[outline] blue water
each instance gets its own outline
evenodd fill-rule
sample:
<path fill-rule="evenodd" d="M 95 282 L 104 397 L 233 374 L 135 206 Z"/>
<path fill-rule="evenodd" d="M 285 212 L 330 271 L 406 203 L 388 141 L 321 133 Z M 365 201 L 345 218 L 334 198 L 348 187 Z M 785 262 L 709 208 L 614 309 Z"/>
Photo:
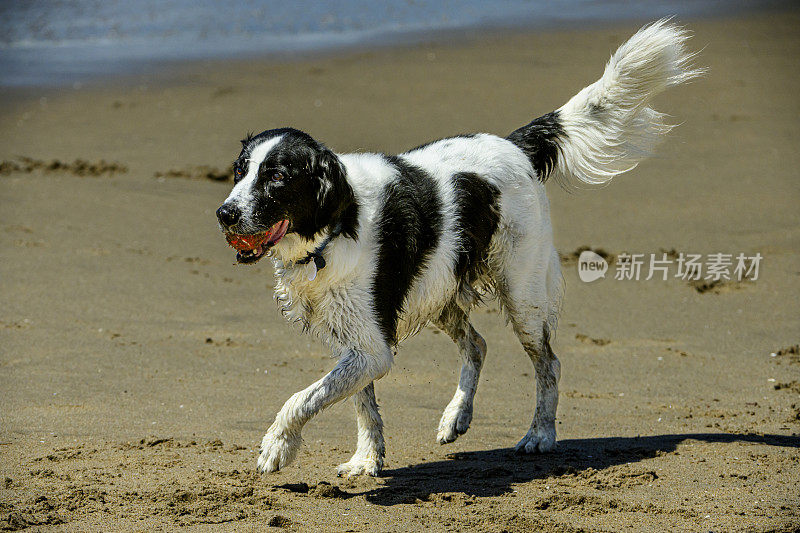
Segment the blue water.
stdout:
<path fill-rule="evenodd" d="M 361 0 L 318 1 L 188 0 L 0 0 L 0 86 L 58 85 L 81 82 L 98 76 L 141 71 L 159 62 L 190 59 L 219 58 L 333 50 L 349 46 L 390 44 L 432 38 L 437 30 L 500 27 L 530 28 L 534 29 L 569 24 L 630 19 L 649 20 L 669 15 L 684 16 L 706 16 L 735 11 L 756 9 L 781 4 L 779 0 L 759 2 L 745 0 L 633 1 L 563 0 L 403 0 L 399 1 Z"/>

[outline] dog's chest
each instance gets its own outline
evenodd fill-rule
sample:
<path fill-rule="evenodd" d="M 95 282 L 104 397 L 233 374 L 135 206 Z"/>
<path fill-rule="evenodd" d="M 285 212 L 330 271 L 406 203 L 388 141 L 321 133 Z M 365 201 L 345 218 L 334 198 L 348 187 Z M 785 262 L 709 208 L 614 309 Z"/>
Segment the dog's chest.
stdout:
<path fill-rule="evenodd" d="M 372 295 L 368 284 L 357 278 L 340 279 L 332 283 L 325 270 L 319 271 L 313 280 L 308 280 L 310 267 L 303 266 L 290 269 L 276 269 L 275 293 L 282 313 L 289 321 L 298 323 L 327 342 L 342 347 L 355 347 L 367 351 L 380 350 L 381 338 L 372 309 Z"/>

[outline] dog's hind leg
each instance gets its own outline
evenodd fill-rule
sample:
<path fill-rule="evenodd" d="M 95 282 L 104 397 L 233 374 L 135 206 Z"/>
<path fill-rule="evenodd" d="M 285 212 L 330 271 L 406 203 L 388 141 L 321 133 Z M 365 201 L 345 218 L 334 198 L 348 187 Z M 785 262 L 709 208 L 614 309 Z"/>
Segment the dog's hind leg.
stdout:
<path fill-rule="evenodd" d="M 540 328 L 540 334 L 532 334 L 527 331 L 528 326 L 524 326 L 517 333 L 524 348 L 534 365 L 536 376 L 536 406 L 533 421 L 527 433 L 516 446 L 516 451 L 524 453 L 546 452 L 552 450 L 556 443 L 556 435 L 555 422 L 558 399 L 558 384 L 560 377 L 560 363 L 551 348 L 549 341 L 549 332 L 547 323 L 541 322 L 528 325 Z"/>
<path fill-rule="evenodd" d="M 374 384 L 370 383 L 369 385 L 353 396 L 358 426 L 358 439 L 356 452 L 349 461 L 338 466 L 337 471 L 338 476 L 353 476 L 363 474 L 375 476 L 379 473 L 382 467 L 385 454 L 385 448 L 382 430 L 383 424 L 375 397 Z"/>
<path fill-rule="evenodd" d="M 437 440 L 440 444 L 446 444 L 454 441 L 468 430 L 472 418 L 473 408 L 473 401 L 486 352 L 486 344 L 484 340 L 475 330 L 472 326 L 467 315 L 455 302 L 451 302 L 445 308 L 439 318 L 435 321 L 436 325 L 450 336 L 457 345 L 462 359 L 462 365 L 458 386 L 453 398 L 444 411 L 438 427 Z"/>
<path fill-rule="evenodd" d="M 542 256 L 547 257 L 544 247 L 535 247 L 524 253 L 517 253 L 512 268 L 507 269 L 503 278 L 500 297 L 506 308 L 515 333 L 533 364 L 536 376 L 536 405 L 533 419 L 529 431 L 517 445 L 516 450 L 522 453 L 546 452 L 552 450 L 556 443 L 555 421 L 558 402 L 558 384 L 561 373 L 560 363 L 550 346 L 550 334 L 555 325 L 561 294 L 559 257 L 553 249 L 546 261 Z"/>
<path fill-rule="evenodd" d="M 304 425 L 320 411 L 370 386 L 373 380 L 378 379 L 389 371 L 392 361 L 392 354 L 388 347 L 380 354 L 369 354 L 354 350 L 349 350 L 341 356 L 336 365 L 327 375 L 307 388 L 293 395 L 284 405 L 262 440 L 258 462 L 258 467 L 261 472 L 271 472 L 279 470 L 293 461 L 302 441 L 301 432 Z"/>

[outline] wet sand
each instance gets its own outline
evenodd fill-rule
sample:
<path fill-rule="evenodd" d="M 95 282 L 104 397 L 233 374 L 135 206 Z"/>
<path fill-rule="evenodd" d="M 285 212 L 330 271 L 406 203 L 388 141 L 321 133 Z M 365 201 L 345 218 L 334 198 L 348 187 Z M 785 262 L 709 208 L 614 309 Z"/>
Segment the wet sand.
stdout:
<path fill-rule="evenodd" d="M 435 443 L 436 426 L 457 382 L 458 357 L 450 340 L 430 327 L 401 346 L 393 371 L 375 386 L 386 424 L 387 464 L 381 478 L 336 479 L 334 466 L 348 459 L 355 445 L 355 421 L 349 401 L 333 407 L 308 424 L 298 461 L 274 476 L 256 475 L 257 444 L 282 402 L 332 367 L 326 346 L 284 323 L 271 299 L 271 265 L 237 266 L 212 216 L 231 185 L 223 179 L 245 133 L 289 124 L 305 130 L 337 150 L 400 151 L 441 136 L 477 130 L 503 134 L 556 107 L 599 76 L 610 53 L 640 26 L 633 24 L 536 34 L 495 33 L 455 42 L 357 52 L 282 62 L 259 60 L 183 64 L 140 77 L 62 90 L 0 90 L 0 417 L 0 528 L 82 531 L 191 529 L 199 531 L 284 529 L 306 531 L 796 531 L 800 526 L 800 309 L 800 161 L 799 12 L 713 20 L 686 20 L 708 77 L 659 97 L 655 105 L 680 124 L 651 159 L 602 190 L 567 192 L 549 184 L 557 247 L 565 256 L 566 301 L 554 347 L 562 362 L 558 451 L 543 456 L 518 457 L 511 450 L 531 422 L 534 397 L 532 366 L 494 305 L 473 312 L 474 323 L 490 347 L 469 432 L 447 447 Z M 582 283 L 570 255 L 584 245 L 619 253 L 762 253 L 758 280 L 697 287 L 681 279 Z"/>

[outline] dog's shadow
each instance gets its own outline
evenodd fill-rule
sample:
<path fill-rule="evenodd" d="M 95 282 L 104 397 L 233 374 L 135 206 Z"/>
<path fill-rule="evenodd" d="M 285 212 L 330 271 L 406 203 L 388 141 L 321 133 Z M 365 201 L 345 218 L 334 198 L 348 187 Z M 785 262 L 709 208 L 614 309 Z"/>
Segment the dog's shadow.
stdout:
<path fill-rule="evenodd" d="M 433 495 L 448 493 L 461 493 L 466 496 L 497 496 L 511 492 L 513 483 L 524 483 L 532 480 L 573 474 L 580 475 L 593 469 L 602 470 L 612 466 L 636 462 L 674 451 L 679 444 L 686 440 L 695 440 L 708 443 L 724 443 L 747 442 L 781 447 L 800 448 L 800 437 L 791 436 L 711 433 L 673 434 L 627 438 L 601 438 L 561 440 L 555 452 L 538 455 L 520 455 L 509 449 L 453 453 L 445 460 L 382 471 L 385 484 L 364 493 L 370 503 L 388 506 L 431 499 Z"/>

